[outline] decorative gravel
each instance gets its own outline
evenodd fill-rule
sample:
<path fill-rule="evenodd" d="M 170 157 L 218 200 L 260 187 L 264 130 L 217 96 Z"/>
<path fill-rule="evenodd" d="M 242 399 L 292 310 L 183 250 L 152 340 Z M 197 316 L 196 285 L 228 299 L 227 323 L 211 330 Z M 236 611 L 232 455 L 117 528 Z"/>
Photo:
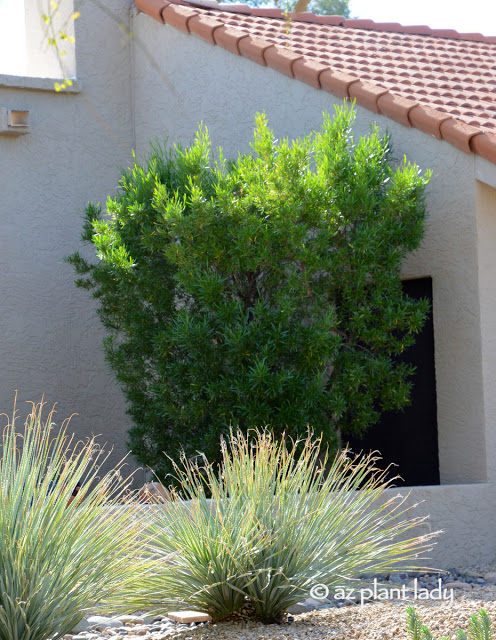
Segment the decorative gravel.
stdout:
<path fill-rule="evenodd" d="M 453 589 L 453 599 L 420 601 L 411 599 L 374 602 L 364 605 L 347 603 L 347 606 L 326 603 L 319 608 L 306 613 L 290 615 L 287 622 L 276 625 L 264 625 L 249 619 L 232 620 L 228 622 L 182 625 L 160 616 L 154 619 L 143 617 L 122 616 L 117 620 L 113 618 L 111 626 L 91 624 L 85 631 L 65 636 L 66 640 L 161 640 L 167 638 L 182 640 L 212 640 L 216 639 L 235 640 L 377 640 L 407 640 L 405 608 L 409 605 L 413 605 L 436 638 L 446 637 L 455 640 L 455 632 L 457 628 L 467 629 L 470 617 L 482 608 L 488 612 L 496 631 L 496 568 L 484 566 L 443 575 L 443 588 Z M 437 587 L 439 575 L 425 575 L 417 579 L 418 585 Z M 395 588 L 399 583 L 399 579 L 395 578 L 387 584 Z M 405 582 L 413 584 L 412 576 Z M 88 618 L 83 626 L 93 620 Z"/>

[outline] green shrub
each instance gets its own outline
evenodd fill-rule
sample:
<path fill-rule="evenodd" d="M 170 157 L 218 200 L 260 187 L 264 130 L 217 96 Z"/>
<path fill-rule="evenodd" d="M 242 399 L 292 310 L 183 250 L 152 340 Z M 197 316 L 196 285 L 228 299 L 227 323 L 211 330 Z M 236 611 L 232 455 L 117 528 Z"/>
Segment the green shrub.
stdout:
<path fill-rule="evenodd" d="M 212 158 L 207 130 L 201 128 L 191 148 L 154 149 L 146 167 L 137 165 L 121 178 L 119 194 L 107 202 L 109 217 L 102 218 L 100 207 L 89 205 L 82 239 L 94 245 L 99 261 L 91 263 L 76 253 L 68 259 L 81 277 L 77 285 L 90 289 L 99 303 L 99 315 L 107 331 L 104 346 L 107 359 L 125 393 L 134 426 L 130 432 L 130 446 L 136 458 L 163 477 L 171 469 L 163 451 L 176 458 L 182 448 L 190 456 L 200 449 L 211 461 L 219 458 L 219 438 L 233 424 L 246 432 L 251 426 L 270 425 L 276 434 L 304 435 L 308 424 L 330 444 L 338 429 L 360 434 L 386 410 L 402 408 L 408 401 L 412 368 L 393 358 L 413 343 L 428 310 L 428 301 L 416 301 L 403 294 L 399 277 L 403 258 L 419 245 L 423 234 L 425 211 L 423 193 L 429 177 L 421 177 L 417 166 L 405 162 L 392 166 L 390 140 L 376 131 L 356 141 L 350 132 L 355 113 L 343 107 L 333 119 L 326 115 L 320 132 L 296 141 L 276 141 L 263 116 L 258 116 L 251 155 L 241 155 L 234 164 Z"/>
<path fill-rule="evenodd" d="M 457 640 L 493 640 L 492 625 L 487 613 L 483 608 L 478 613 L 471 616 L 468 632 L 468 636 L 464 631 L 460 629 L 456 631 Z M 435 640 L 435 638 L 431 633 L 426 625 L 423 624 L 414 607 L 407 607 L 407 629 L 410 640 Z M 449 638 L 444 638 L 440 640 L 449 640 Z"/>
<path fill-rule="evenodd" d="M 15 425 L 16 413 L 3 432 L 0 456 L 0 640 L 38 640 L 57 639 L 70 632 L 88 611 L 136 610 L 145 603 L 140 581 L 147 571 L 147 563 L 140 558 L 142 529 L 132 513 L 133 500 L 126 496 L 127 484 L 121 477 L 119 467 L 99 478 L 99 466 L 107 457 L 92 439 L 83 444 L 66 435 L 67 421 L 58 431 L 53 427 L 53 410 L 43 423 L 41 405 L 34 405 L 24 427 L 20 429 Z M 75 499 L 70 501 L 78 480 L 82 485 Z"/>
<path fill-rule="evenodd" d="M 403 568 L 425 550 L 435 534 L 419 537 L 405 535 L 422 521 L 418 518 L 410 519 L 403 498 L 383 495 L 390 482 L 384 480 L 385 474 L 374 467 L 375 457 L 349 459 L 344 451 L 330 463 L 320 450 L 320 443 L 309 436 L 304 442 L 287 445 L 285 439 L 277 443 L 269 432 L 257 432 L 251 440 L 239 431 L 222 444 L 222 465 L 218 470 L 204 459 L 194 462 L 185 458 L 175 471 L 181 497 L 192 501 L 172 500 L 153 508 L 153 547 L 163 562 L 158 564 L 152 590 L 156 592 L 157 603 L 177 603 L 178 599 L 189 608 L 208 611 L 216 620 L 227 616 L 241 607 L 247 598 L 251 601 L 258 619 L 267 622 L 278 621 L 288 608 L 308 595 L 313 585 L 324 584 L 330 589 L 363 572 L 395 570 L 400 561 Z"/>

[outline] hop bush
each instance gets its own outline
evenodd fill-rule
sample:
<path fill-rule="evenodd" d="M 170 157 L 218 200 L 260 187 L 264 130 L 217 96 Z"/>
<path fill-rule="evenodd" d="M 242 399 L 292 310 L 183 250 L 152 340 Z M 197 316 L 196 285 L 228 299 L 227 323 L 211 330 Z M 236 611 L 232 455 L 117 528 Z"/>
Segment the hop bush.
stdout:
<path fill-rule="evenodd" d="M 88 611 L 133 611 L 145 605 L 145 593 L 140 584 L 150 567 L 149 561 L 142 558 L 142 528 L 134 515 L 134 498 L 128 494 L 129 479 L 122 478 L 120 465 L 99 478 L 100 466 L 108 456 L 93 439 L 80 443 L 67 435 L 67 420 L 59 430 L 53 423 L 53 411 L 43 420 L 43 404 L 33 405 L 24 427 L 18 428 L 16 412 L 3 431 L 0 456 L 0 640 L 55 640 L 70 632 Z M 81 486 L 75 498 L 73 493 L 78 481 Z"/>
<path fill-rule="evenodd" d="M 421 176 L 417 165 L 393 162 L 390 139 L 375 131 L 357 140 L 352 135 L 353 110 L 339 108 L 334 119 L 325 114 L 321 131 L 296 141 L 276 140 L 264 116 L 258 115 L 251 154 L 240 155 L 235 163 L 212 157 L 208 132 L 202 127 L 190 148 L 154 149 L 146 165 L 137 164 L 121 178 L 119 194 L 107 201 L 108 218 L 95 204 L 87 208 L 83 239 L 94 247 L 99 260 L 90 262 L 77 253 L 69 258 L 79 276 L 78 285 L 91 290 L 99 305 L 99 314 L 107 332 L 104 344 L 107 359 L 124 391 L 133 423 L 129 443 L 135 457 L 163 477 L 171 470 L 163 451 L 176 458 L 182 447 L 189 456 L 200 450 L 211 460 L 219 459 L 219 440 L 232 424 L 245 431 L 255 425 L 269 425 L 275 432 L 304 437 L 307 424 L 332 444 L 338 430 L 360 434 L 378 419 L 383 410 L 403 408 L 408 401 L 412 368 L 394 358 L 413 343 L 428 311 L 428 301 L 415 301 L 401 292 L 400 271 L 402 260 L 422 241 L 425 213 L 424 190 L 430 176 Z"/>
<path fill-rule="evenodd" d="M 203 458 L 195 462 L 184 458 L 175 468 L 175 480 L 180 488 L 178 498 L 154 507 L 151 529 L 155 551 L 162 562 L 158 562 L 152 590 L 156 592 L 157 603 L 179 603 L 208 612 L 217 620 L 237 611 L 249 598 L 258 619 L 264 622 L 277 622 L 288 608 L 308 595 L 313 585 L 323 584 L 330 588 L 365 572 L 394 570 L 400 562 L 403 569 L 426 550 L 434 534 L 418 537 L 407 534 L 423 521 L 406 514 L 403 497 L 384 494 L 391 481 L 385 481 L 385 474 L 374 467 L 375 457 L 351 458 L 343 451 L 331 462 L 321 450 L 320 443 L 309 435 L 303 442 L 275 441 L 270 432 L 252 432 L 248 438 L 239 431 L 222 444 L 222 464 L 218 469 Z"/>

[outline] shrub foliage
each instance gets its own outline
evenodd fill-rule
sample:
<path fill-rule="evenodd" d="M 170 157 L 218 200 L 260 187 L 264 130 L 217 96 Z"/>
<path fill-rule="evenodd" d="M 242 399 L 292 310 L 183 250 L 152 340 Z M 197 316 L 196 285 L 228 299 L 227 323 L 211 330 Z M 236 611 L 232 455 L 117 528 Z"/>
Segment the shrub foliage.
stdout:
<path fill-rule="evenodd" d="M 373 455 L 359 459 L 349 458 L 344 451 L 328 464 L 319 442 L 310 436 L 302 443 L 275 442 L 273 434 L 266 431 L 245 436 L 239 431 L 222 444 L 222 463 L 220 469 L 204 461 L 183 460 L 175 469 L 182 496 L 189 501 L 173 500 L 153 508 L 152 538 L 157 557 L 156 574 L 152 588 L 158 603 L 176 603 L 179 598 L 182 605 L 209 612 L 216 619 L 225 617 L 237 610 L 249 599 L 258 619 L 267 623 L 277 622 L 288 608 L 309 595 L 313 586 L 324 585 L 331 590 L 362 573 L 394 571 L 398 564 L 419 564 L 414 559 L 427 548 L 435 533 L 417 538 L 411 531 L 423 520 L 411 517 L 401 496 L 383 493 L 391 482 L 385 480 L 385 473 L 375 468 Z"/>
<path fill-rule="evenodd" d="M 225 162 L 221 152 L 213 159 L 207 129 L 201 128 L 190 148 L 153 149 L 146 166 L 137 164 L 122 177 L 118 195 L 107 202 L 108 216 L 103 217 L 99 206 L 88 205 L 82 239 L 93 244 L 99 260 L 90 262 L 77 253 L 69 258 L 79 276 L 77 284 L 90 290 L 99 303 L 99 315 L 108 333 L 104 343 L 106 357 L 124 391 L 134 426 L 130 432 L 130 445 L 136 457 L 162 475 L 170 469 L 162 451 L 176 456 L 182 446 L 189 455 L 201 449 L 211 460 L 219 456 L 219 436 L 233 424 L 245 430 L 253 425 L 270 425 L 276 433 L 301 434 L 309 424 L 330 443 L 338 429 L 360 433 L 377 420 L 383 410 L 402 408 L 408 401 L 410 367 L 395 362 L 395 356 L 412 344 L 424 321 L 429 304 L 403 295 L 399 278 L 401 261 L 422 241 L 425 214 L 424 191 L 428 178 L 407 161 L 392 164 L 390 140 L 375 130 L 358 140 L 352 136 L 353 111 L 342 107 L 333 118 L 325 115 L 321 131 L 296 141 L 276 141 L 263 115 L 257 115 L 252 154 L 240 155 L 235 162 Z"/>

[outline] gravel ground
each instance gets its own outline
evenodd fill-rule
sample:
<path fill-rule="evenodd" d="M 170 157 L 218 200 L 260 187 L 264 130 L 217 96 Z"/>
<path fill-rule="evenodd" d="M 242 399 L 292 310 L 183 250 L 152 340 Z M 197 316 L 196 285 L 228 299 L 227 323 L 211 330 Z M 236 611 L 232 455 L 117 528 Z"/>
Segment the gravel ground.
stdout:
<path fill-rule="evenodd" d="M 456 640 L 456 629 L 467 630 L 470 616 L 483 608 L 488 612 L 496 632 L 496 565 L 463 569 L 449 585 L 453 585 L 453 599 L 423 601 L 410 599 L 373 602 L 362 606 L 358 604 L 348 606 L 327 608 L 290 616 L 288 622 L 277 625 L 266 625 L 245 619 L 189 626 L 175 623 L 165 617 L 157 622 L 145 618 L 125 623 L 126 627 L 116 628 L 89 628 L 78 634 L 65 636 L 66 640 L 166 640 L 308 640 L 408 640 L 406 629 L 406 607 L 413 604 L 423 621 L 438 640 L 445 637 Z M 477 584 L 477 576 L 484 576 L 484 584 Z"/>
<path fill-rule="evenodd" d="M 196 628 L 181 634 L 181 640 L 211 640 L 215 639 L 244 640 L 387 640 L 407 640 L 405 609 L 409 604 L 413 604 L 424 622 L 437 638 L 446 637 L 455 640 L 455 632 L 457 628 L 467 629 L 470 616 L 484 608 L 488 613 L 496 630 L 496 586 L 473 588 L 470 593 L 455 589 L 453 605 L 449 602 L 428 604 L 416 602 L 385 602 L 327 610 L 320 610 L 296 616 L 292 624 L 274 625 L 264 625 L 250 621 L 219 623 Z"/>

